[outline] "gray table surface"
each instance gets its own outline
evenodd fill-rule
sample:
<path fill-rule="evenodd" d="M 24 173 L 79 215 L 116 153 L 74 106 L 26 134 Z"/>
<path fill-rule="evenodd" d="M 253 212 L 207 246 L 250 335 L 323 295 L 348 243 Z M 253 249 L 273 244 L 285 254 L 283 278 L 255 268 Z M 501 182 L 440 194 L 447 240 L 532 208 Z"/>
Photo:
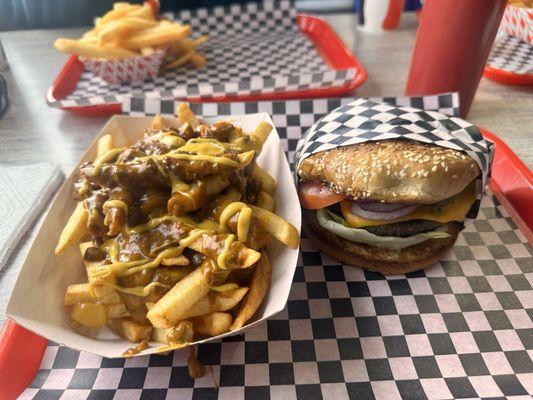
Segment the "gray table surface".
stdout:
<path fill-rule="evenodd" d="M 85 29 L 59 29 L 10 32 L 0 32 L 0 39 L 5 51 L 11 69 L 3 73 L 7 81 L 11 106 L 7 113 L 0 121 L 0 163 L 24 164 L 42 161 L 51 161 L 59 164 L 65 174 L 69 174 L 72 168 L 108 118 L 98 117 L 85 117 L 49 108 L 45 101 L 45 94 L 67 57 L 55 50 L 51 45 L 57 37 L 78 37 Z M 347 45 L 368 70 L 368 77 L 364 85 L 355 91 L 357 96 L 375 96 L 398 95 L 403 93 L 417 24 L 413 14 L 404 14 L 398 30 L 378 36 L 360 33 L 356 29 L 356 20 L 353 14 L 333 14 L 325 16 Z M 473 122 L 492 131 L 504 139 L 530 168 L 533 164 L 533 88 L 505 86 L 483 78 L 468 118 Z M 0 273 L 0 327 L 4 322 L 7 302 L 17 276 L 39 222 L 35 221 L 33 229 L 26 233 L 7 266 Z"/>

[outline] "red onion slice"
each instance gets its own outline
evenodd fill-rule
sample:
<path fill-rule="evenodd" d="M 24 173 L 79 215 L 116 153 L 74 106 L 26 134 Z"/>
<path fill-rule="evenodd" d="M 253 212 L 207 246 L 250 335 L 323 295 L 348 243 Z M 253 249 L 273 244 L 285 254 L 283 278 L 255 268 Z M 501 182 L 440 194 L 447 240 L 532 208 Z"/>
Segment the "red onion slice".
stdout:
<path fill-rule="evenodd" d="M 410 205 L 405 204 L 401 203 L 388 203 L 376 202 L 364 201 L 360 201 L 356 203 L 358 203 L 361 209 L 368 211 L 376 212 L 381 213 L 387 213 L 399 210 Z"/>
<path fill-rule="evenodd" d="M 387 212 L 381 212 L 368 210 L 368 203 L 365 207 L 366 209 L 362 208 L 360 203 L 352 202 L 351 205 L 351 212 L 356 215 L 363 218 L 372 220 L 381 221 L 391 220 L 402 217 L 411 213 L 415 211 L 419 206 L 417 205 L 403 205 L 402 208 L 397 209 Z"/>

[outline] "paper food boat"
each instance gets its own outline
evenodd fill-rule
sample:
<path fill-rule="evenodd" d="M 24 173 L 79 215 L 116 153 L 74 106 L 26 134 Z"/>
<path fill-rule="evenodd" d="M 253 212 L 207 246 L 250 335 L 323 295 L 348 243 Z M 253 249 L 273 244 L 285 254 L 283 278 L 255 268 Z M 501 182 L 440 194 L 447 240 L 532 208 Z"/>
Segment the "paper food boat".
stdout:
<path fill-rule="evenodd" d="M 109 83 L 115 84 L 141 82 L 147 79 L 154 79 L 159 73 L 160 68 L 166 56 L 166 50 L 158 50 L 149 55 L 141 55 L 120 60 L 81 60 L 86 70 L 91 71 L 94 75 L 98 76 Z"/>
<path fill-rule="evenodd" d="M 509 5 L 506 7 L 502 22 L 502 27 L 508 34 L 517 38 L 533 46 L 533 8 L 519 7 Z"/>
<path fill-rule="evenodd" d="M 74 246 L 61 256 L 55 256 L 54 250 L 60 233 L 65 225 L 77 202 L 72 198 L 73 186 L 81 163 L 95 158 L 98 138 L 106 134 L 112 134 L 115 147 L 127 146 L 140 138 L 144 129 L 148 128 L 152 121 L 151 117 L 114 116 L 109 120 L 59 191 L 30 249 L 20 273 L 7 307 L 6 314 L 20 325 L 48 339 L 73 348 L 107 357 L 122 357 L 123 352 L 135 345 L 113 334 L 108 328 L 102 329 L 96 338 L 81 336 L 70 328 L 70 319 L 63 306 L 64 295 L 68 285 L 76 283 L 86 282 L 86 275 L 78 248 Z M 238 330 L 200 341 L 195 343 L 215 341 L 223 337 L 239 334 L 281 311 L 286 304 L 297 262 L 298 250 L 289 248 L 274 241 L 267 249 L 272 267 L 271 285 L 262 305 L 248 325 Z M 277 181 L 277 189 L 275 193 L 276 212 L 300 230 L 301 220 L 301 212 L 291 172 L 275 127 L 268 138 L 258 159 L 258 164 L 268 171 Z M 236 125 L 242 127 L 245 132 L 251 132 L 262 120 L 275 126 L 268 114 L 261 113 L 241 116 L 209 118 L 204 119 L 209 124 L 221 119 L 229 120 Z M 150 348 L 137 355 L 154 353 L 156 348 L 163 345 L 152 341 Z M 177 124 L 173 118 L 164 118 L 167 123 Z"/>

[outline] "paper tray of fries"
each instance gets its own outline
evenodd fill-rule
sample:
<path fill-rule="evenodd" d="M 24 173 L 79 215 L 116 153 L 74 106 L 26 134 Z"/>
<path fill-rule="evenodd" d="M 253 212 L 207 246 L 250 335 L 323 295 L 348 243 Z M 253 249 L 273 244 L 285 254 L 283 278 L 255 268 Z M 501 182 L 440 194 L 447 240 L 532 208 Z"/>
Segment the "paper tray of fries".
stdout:
<path fill-rule="evenodd" d="M 196 53 L 196 49 L 207 40 L 207 36 L 201 36 L 192 41 L 188 37 L 191 33 L 191 26 L 157 18 L 152 7 L 148 4 L 141 5 L 122 2 L 118 2 L 113 5 L 113 9 L 101 17 L 96 18 L 92 29 L 84 33 L 81 39 L 58 38 L 54 45 L 59 50 L 66 53 L 77 54 L 85 69 L 109 83 L 116 84 L 140 82 L 157 77 L 164 62 L 164 69 L 176 68 L 189 62 L 194 68 L 202 68 L 205 63 L 205 58 Z"/>
<path fill-rule="evenodd" d="M 505 10 L 501 26 L 508 34 L 515 37 L 533 46 L 533 0 L 511 0 Z"/>
<path fill-rule="evenodd" d="M 79 204 L 72 195 L 79 169 L 86 161 L 94 161 L 102 151 L 101 147 L 112 141 L 114 149 L 128 146 L 142 137 L 144 131 L 153 125 L 153 117 L 114 116 L 109 120 L 57 194 L 32 245 L 21 271 L 8 305 L 6 314 L 22 326 L 48 339 L 73 348 L 107 357 L 122 357 L 127 349 L 136 345 L 114 334 L 128 326 L 123 326 L 113 332 L 105 326 L 98 330 L 86 329 L 81 333 L 72 329 L 73 320 L 65 308 L 69 295 L 65 296 L 68 288 L 82 287 L 73 285 L 88 281 L 89 263 L 79 250 L 91 244 L 71 245 L 59 256 L 53 253 L 60 234 Z M 275 213 L 293 226 L 292 249 L 273 239 L 261 252 L 266 252 L 271 266 L 271 278 L 268 289 L 262 303 L 252 317 L 241 328 L 237 322 L 240 313 L 234 310 L 236 329 L 210 337 L 201 337 L 184 345 L 216 340 L 226 336 L 239 334 L 279 312 L 283 309 L 287 301 L 298 257 L 297 247 L 301 218 L 299 203 L 289 166 L 284 154 L 279 137 L 274 128 L 264 143 L 261 152 L 256 160 L 257 165 L 263 168 L 275 179 L 276 189 L 272 194 L 276 204 Z M 274 125 L 269 115 L 262 113 L 231 117 L 223 119 L 244 132 L 252 132 L 260 123 Z M 131 354 L 132 356 L 161 352 L 165 345 L 153 341 L 162 332 L 154 330 L 146 349 Z M 178 126 L 175 118 L 163 118 L 158 121 L 167 126 Z M 206 118 L 204 122 L 210 125 L 222 118 Z M 262 258 L 256 263 L 255 269 L 268 258 Z M 167 344 L 167 350 L 185 346 L 171 346 Z M 108 315 L 116 310 L 107 309 Z M 211 323 L 204 318 L 202 324 Z M 71 295 L 76 295 L 71 289 Z"/>

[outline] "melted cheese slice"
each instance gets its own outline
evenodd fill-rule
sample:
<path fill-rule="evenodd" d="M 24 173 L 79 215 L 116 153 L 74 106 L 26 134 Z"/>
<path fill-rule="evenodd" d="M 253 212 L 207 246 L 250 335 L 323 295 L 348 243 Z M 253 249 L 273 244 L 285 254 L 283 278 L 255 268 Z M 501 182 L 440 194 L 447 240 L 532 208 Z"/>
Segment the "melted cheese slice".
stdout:
<path fill-rule="evenodd" d="M 445 223 L 452 221 L 463 221 L 470 208 L 475 201 L 475 185 L 471 184 L 467 188 L 457 195 L 445 201 L 438 205 L 423 205 L 413 212 L 400 218 L 384 221 L 372 220 L 360 217 L 352 213 L 350 209 L 350 201 L 345 200 L 341 201 L 341 207 L 343 216 L 347 224 L 352 227 L 357 228 L 382 225 L 411 220 L 427 220 Z"/>

